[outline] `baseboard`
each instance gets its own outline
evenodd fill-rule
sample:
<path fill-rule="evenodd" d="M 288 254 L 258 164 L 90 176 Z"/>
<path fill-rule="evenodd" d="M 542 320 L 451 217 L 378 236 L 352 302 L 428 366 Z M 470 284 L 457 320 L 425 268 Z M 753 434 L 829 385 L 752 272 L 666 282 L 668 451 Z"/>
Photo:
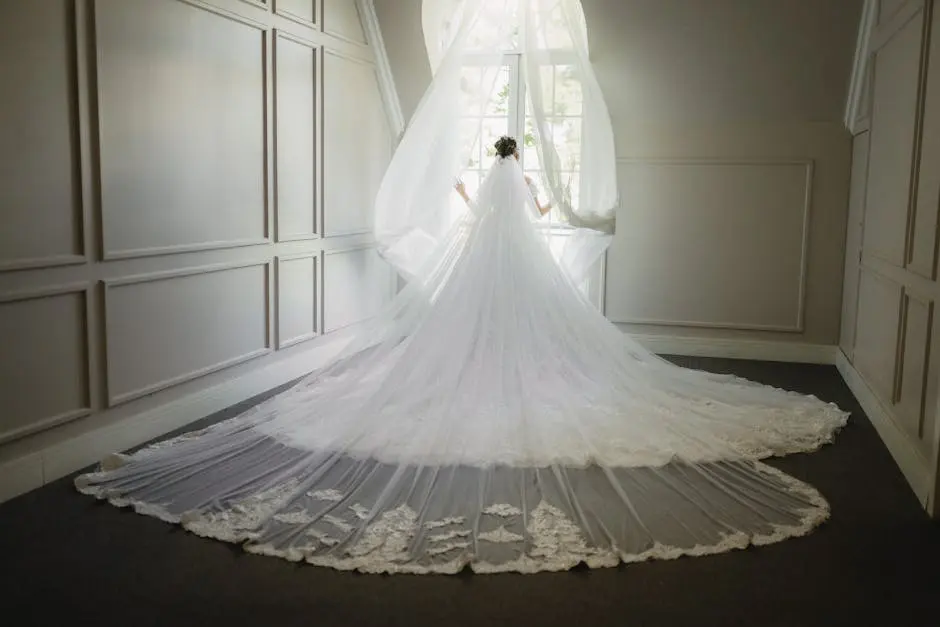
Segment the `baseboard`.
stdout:
<path fill-rule="evenodd" d="M 37 488 L 95 463 L 111 453 L 126 450 L 180 428 L 296 379 L 318 368 L 328 359 L 335 347 L 328 346 L 322 349 L 314 348 L 246 374 L 131 416 L 109 426 L 96 429 L 30 454 L 0 464 L 0 503 Z"/>
<path fill-rule="evenodd" d="M 864 378 L 850 362 L 843 352 L 839 350 L 836 357 L 836 365 L 841 375 L 873 425 L 922 505 L 927 507 L 931 486 L 930 465 L 904 432 L 896 423 L 891 413 L 878 398 Z"/>
<path fill-rule="evenodd" d="M 771 341 L 690 337 L 657 335 L 630 335 L 646 348 L 658 354 L 755 360 L 820 364 L 834 364 L 838 350 L 835 346 L 827 345 Z"/>
<path fill-rule="evenodd" d="M 34 453 L 0 464 L 0 503 L 37 488 L 44 484 L 41 454 Z"/>

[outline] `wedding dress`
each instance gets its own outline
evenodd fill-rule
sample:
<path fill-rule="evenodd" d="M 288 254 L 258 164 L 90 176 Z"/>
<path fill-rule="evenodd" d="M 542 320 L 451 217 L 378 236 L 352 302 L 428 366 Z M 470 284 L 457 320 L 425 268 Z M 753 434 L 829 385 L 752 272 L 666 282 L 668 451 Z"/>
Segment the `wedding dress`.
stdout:
<path fill-rule="evenodd" d="M 828 504 L 814 488 L 758 461 L 766 457 L 816 449 L 846 423 L 847 414 L 831 403 L 732 377 L 680 368 L 651 354 L 616 328 L 585 299 L 553 259 L 546 239 L 537 225 L 534 199 L 515 158 L 497 160 L 472 202 L 423 271 L 375 318 L 322 339 L 344 345 L 329 365 L 235 419 L 126 455 L 112 455 L 98 471 L 76 478 L 78 490 L 181 526 L 199 535 L 243 544 L 247 551 L 341 569 L 393 573 L 518 572 L 568 569 L 582 562 L 594 568 L 647 559 L 715 553 L 805 534 L 828 516 Z"/>

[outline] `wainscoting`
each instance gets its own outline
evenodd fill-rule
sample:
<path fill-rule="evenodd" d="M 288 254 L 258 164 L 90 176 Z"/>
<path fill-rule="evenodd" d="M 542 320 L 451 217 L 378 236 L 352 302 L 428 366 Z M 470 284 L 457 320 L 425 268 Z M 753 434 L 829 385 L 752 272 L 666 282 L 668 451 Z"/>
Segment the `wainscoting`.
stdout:
<path fill-rule="evenodd" d="M 804 329 L 804 302 L 807 268 L 807 247 L 813 185 L 813 164 L 811 160 L 645 159 L 619 160 L 619 189 L 626 190 L 617 219 L 617 231 L 607 259 L 609 281 L 606 298 L 606 314 L 613 322 L 625 324 L 769 331 L 800 334 Z"/>
<path fill-rule="evenodd" d="M 4 344 L 0 389 L 0 498 L 6 498 L 83 467 L 109 452 L 127 448 L 305 374 L 326 358 L 310 349 L 309 340 L 372 315 L 394 292 L 393 272 L 376 254 L 371 239 L 371 204 L 402 123 L 388 106 L 390 84 L 370 3 L 353 0 L 45 0 L 41 2 L 4 2 L 0 8 L 0 79 L 12 87 L 4 102 L 0 149 L 6 157 L 0 183 L 5 226 L 0 231 L 0 331 Z"/>
<path fill-rule="evenodd" d="M 938 279 L 938 211 L 940 207 L 940 12 L 934 0 L 870 0 L 866 5 L 853 77 L 854 95 L 847 112 L 847 121 L 855 136 L 844 282 L 841 345 L 845 358 L 839 365 L 848 380 L 857 379 L 873 409 L 868 412 L 923 505 L 936 516 L 940 516 L 937 497 L 940 480 L 940 413 L 938 409 L 940 335 L 937 331 L 935 308 L 940 291 Z"/>

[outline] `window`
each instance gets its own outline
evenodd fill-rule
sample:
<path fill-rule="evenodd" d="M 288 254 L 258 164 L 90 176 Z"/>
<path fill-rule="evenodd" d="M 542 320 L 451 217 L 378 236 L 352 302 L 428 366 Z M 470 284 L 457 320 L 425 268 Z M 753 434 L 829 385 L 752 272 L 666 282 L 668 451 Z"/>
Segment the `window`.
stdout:
<path fill-rule="evenodd" d="M 461 90 L 469 103 L 485 102 L 481 110 L 466 106 L 460 122 L 461 145 L 465 146 L 466 154 L 465 170 L 462 176 L 470 194 L 475 193 L 495 159 L 494 143 L 500 136 L 514 133 L 519 84 L 518 77 L 518 59 L 506 54 L 500 59 L 501 63 L 493 63 L 491 58 L 479 57 L 473 59 L 462 69 Z M 488 94 L 493 94 L 488 100 L 481 99 Z"/>
<path fill-rule="evenodd" d="M 541 191 L 540 201 L 548 203 L 548 195 L 536 146 L 535 122 L 527 96 L 522 66 L 524 54 L 513 51 L 503 54 L 499 65 L 492 63 L 491 56 L 470 57 L 464 69 L 460 88 L 470 102 L 479 102 L 480 96 L 489 93 L 493 94 L 482 109 L 465 114 L 461 120 L 461 137 L 468 151 L 464 180 L 470 190 L 476 190 L 495 158 L 494 142 L 502 135 L 511 135 L 519 140 L 522 166 L 527 175 L 537 182 Z M 578 188 L 577 170 L 580 156 L 581 118 L 581 91 L 570 63 L 566 63 L 563 54 L 556 54 L 540 67 L 544 106 L 548 124 L 561 164 L 561 172 L 573 198 L 577 198 Z M 564 223 L 563 216 L 553 208 L 551 219 L 554 224 Z"/>
<path fill-rule="evenodd" d="M 579 190 L 579 169 L 582 125 L 581 92 L 580 85 L 570 61 L 565 61 L 564 54 L 556 53 L 549 57 L 549 61 L 540 65 L 540 78 L 543 104 L 548 128 L 559 159 L 561 179 L 568 188 L 571 198 L 577 199 Z M 523 166 L 529 176 L 545 185 L 536 145 L 535 121 L 532 115 L 530 103 L 526 101 Z M 555 210 L 551 220 L 556 223 L 564 223 L 564 217 Z"/>
<path fill-rule="evenodd" d="M 503 134 L 519 139 L 521 164 L 526 174 L 538 184 L 540 202 L 550 202 L 553 195 L 539 156 L 537 141 L 550 141 L 558 160 L 551 169 L 553 182 L 575 209 L 579 206 L 581 189 L 580 162 L 584 120 L 579 57 L 587 48 L 573 29 L 583 29 L 583 15 L 580 24 L 571 24 L 572 16 L 559 1 L 539 3 L 531 17 L 535 26 L 530 34 L 518 26 L 517 16 L 506 15 L 506 8 L 517 11 L 521 5 L 509 0 L 491 0 L 479 5 L 481 11 L 467 37 L 461 80 L 462 95 L 466 98 L 458 125 L 465 161 L 462 176 L 470 194 L 475 193 L 495 159 L 494 142 Z M 456 33 L 454 17 L 461 15 L 457 9 L 464 0 L 424 0 L 422 18 L 429 57 L 433 70 L 439 66 L 443 51 Z M 557 201 L 539 224 L 557 254 L 565 248 L 574 230 L 569 227 Z M 600 303 L 602 263 L 582 287 L 593 301 Z M 530 100 L 535 100 L 544 114 L 545 137 L 539 137 Z M 525 81 L 526 68 L 537 67 L 537 80 Z M 462 200 L 454 193 L 454 211 L 457 215 L 464 209 Z M 527 94 L 527 88 L 539 89 L 539 94 Z M 536 57 L 535 62 L 527 56 L 530 50 Z"/>

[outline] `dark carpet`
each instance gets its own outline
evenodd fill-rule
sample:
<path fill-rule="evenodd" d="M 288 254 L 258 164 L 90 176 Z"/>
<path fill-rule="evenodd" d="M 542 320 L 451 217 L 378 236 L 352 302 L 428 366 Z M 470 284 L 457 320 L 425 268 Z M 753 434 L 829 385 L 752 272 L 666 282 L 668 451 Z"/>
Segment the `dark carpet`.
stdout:
<path fill-rule="evenodd" d="M 818 487 L 832 504 L 832 519 L 811 535 L 774 545 L 714 556 L 627 565 L 620 568 L 531 575 L 381 576 L 345 573 L 243 553 L 238 547 L 193 536 L 172 525 L 97 502 L 74 491 L 70 477 L 0 505 L 1 622 L 12 627 L 81 625 L 136 627 L 155 626 L 286 627 L 296 625 L 315 627 L 484 625 L 548 627 L 554 625 L 675 627 L 931 626 L 940 624 L 940 526 L 929 521 L 866 417 L 833 367 L 714 359 L 673 358 L 682 365 L 735 374 L 784 388 L 814 394 L 853 412 L 849 424 L 834 444 L 814 453 L 773 460 L 775 466 Z M 200 422 L 223 419 L 242 411 L 250 402 Z"/>

